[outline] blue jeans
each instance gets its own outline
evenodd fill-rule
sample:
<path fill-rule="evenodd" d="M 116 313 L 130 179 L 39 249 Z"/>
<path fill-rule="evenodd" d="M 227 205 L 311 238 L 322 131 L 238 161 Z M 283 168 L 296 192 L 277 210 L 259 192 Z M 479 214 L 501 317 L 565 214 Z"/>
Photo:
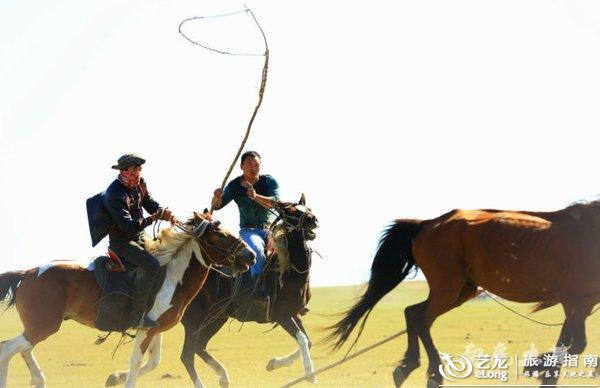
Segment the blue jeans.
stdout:
<path fill-rule="evenodd" d="M 243 241 L 247 243 L 256 254 L 256 262 L 250 269 L 251 278 L 254 278 L 262 272 L 266 262 L 265 249 L 268 239 L 269 230 L 252 228 L 242 228 L 239 233 Z"/>

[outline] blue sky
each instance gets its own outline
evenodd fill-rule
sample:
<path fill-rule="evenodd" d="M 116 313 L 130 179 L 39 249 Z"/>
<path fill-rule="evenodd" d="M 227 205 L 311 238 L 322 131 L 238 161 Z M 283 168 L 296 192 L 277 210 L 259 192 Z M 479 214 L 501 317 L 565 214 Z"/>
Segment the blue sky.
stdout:
<path fill-rule="evenodd" d="M 595 197 L 599 192 L 597 176 L 600 91 L 600 5 L 594 1 L 316 2 L 248 2 L 267 33 L 272 54 L 266 95 L 247 146 L 262 153 L 264 171 L 279 178 L 285 199 L 296 200 L 303 191 L 321 222 L 314 246 L 325 258 L 316 257 L 311 281 L 316 285 L 356 284 L 366 280 L 380 230 L 393 218 L 432 218 L 453 208 L 559 209 L 578 199 Z M 37 1 L 4 2 L 0 3 L 0 208 L 3 251 L 0 270 L 34 267 L 53 259 L 87 260 L 105 251 L 106 245 L 90 248 L 84 200 L 105 188 L 115 176 L 109 167 L 122 153 L 136 151 L 148 159 L 144 173 L 154 196 L 182 217 L 208 205 L 213 189 L 219 185 L 243 135 L 257 97 L 262 58 L 220 56 L 191 45 L 176 32 L 180 21 L 191 16 L 219 14 L 243 8 L 239 2 L 165 1 Z M 192 37 L 225 49 L 261 50 L 261 39 L 247 15 L 189 24 Z M 218 213 L 224 224 L 237 233 L 237 211 L 233 205 Z"/>

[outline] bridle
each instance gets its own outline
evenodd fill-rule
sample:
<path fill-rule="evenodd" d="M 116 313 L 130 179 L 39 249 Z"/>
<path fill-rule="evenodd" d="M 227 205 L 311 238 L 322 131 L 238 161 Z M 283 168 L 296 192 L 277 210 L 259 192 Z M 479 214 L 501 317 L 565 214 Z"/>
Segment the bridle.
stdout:
<path fill-rule="evenodd" d="M 294 232 L 301 232 L 303 241 L 315 239 L 311 236 L 307 237 L 307 233 L 311 231 L 311 229 L 304 228 L 303 225 L 309 214 L 309 212 L 302 212 L 302 215 L 299 217 L 287 214 L 283 215 L 280 213 L 272 224 L 270 228 L 271 234 L 275 229 L 278 223 L 281 222 L 284 224 L 283 227 L 285 230 L 286 247 L 290 245 L 287 242 L 288 234 Z M 290 260 L 289 267 L 295 272 L 302 275 L 307 273 L 310 271 L 312 264 L 312 260 L 308 260 L 308 264 L 306 269 L 302 270 L 298 269 Z M 291 218 L 298 221 L 295 225 L 286 220 L 287 219 Z M 309 252 L 306 253 L 310 256 L 312 253 L 312 249 L 308 248 Z"/>
<path fill-rule="evenodd" d="M 285 212 L 285 208 L 278 213 L 273 212 L 270 208 L 269 210 L 274 214 L 278 216 L 272 224 L 271 223 L 270 232 L 272 232 L 276 224 L 280 221 L 285 224 L 286 233 L 290 233 L 296 231 L 301 231 L 303 239 L 308 239 L 305 233 L 311 229 L 302 228 L 311 211 L 300 212 L 303 214 L 299 217 L 288 214 L 282 215 L 283 212 Z M 293 219 L 297 221 L 297 224 L 293 224 L 287 220 L 289 219 Z"/>
<path fill-rule="evenodd" d="M 235 262 L 235 258 L 239 251 L 245 247 L 245 242 L 238 237 L 237 242 L 238 243 L 227 249 L 214 244 L 210 244 L 206 239 L 202 239 L 206 232 L 214 230 L 214 228 L 219 225 L 203 219 L 201 223 L 188 232 L 195 237 L 202 252 L 206 255 L 209 267 L 216 266 L 220 266 L 224 264 L 234 267 Z M 212 258 L 209 252 L 209 249 L 222 254 L 226 258 L 218 262 Z"/>

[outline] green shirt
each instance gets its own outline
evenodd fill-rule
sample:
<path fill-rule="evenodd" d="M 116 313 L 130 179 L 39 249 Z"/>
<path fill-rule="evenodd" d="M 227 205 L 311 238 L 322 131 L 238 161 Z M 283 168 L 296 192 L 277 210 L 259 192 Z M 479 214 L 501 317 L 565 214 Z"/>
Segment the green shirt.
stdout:
<path fill-rule="evenodd" d="M 243 176 L 240 176 L 228 183 L 224 190 L 221 205 L 217 209 L 221 209 L 234 199 L 238 207 L 240 215 L 240 228 L 266 228 L 274 221 L 275 215 L 270 211 L 251 199 L 247 195 L 247 188 L 241 185 Z M 272 200 L 279 200 L 279 186 L 276 180 L 270 175 L 260 175 L 258 180 L 253 186 L 257 194 L 267 197 Z"/>

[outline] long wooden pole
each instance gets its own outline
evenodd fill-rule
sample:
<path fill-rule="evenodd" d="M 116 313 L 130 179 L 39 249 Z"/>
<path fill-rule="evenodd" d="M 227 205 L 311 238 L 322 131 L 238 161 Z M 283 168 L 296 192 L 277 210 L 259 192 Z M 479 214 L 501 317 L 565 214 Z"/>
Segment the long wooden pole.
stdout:
<path fill-rule="evenodd" d="M 258 102 L 249 121 L 245 135 L 233 161 L 230 166 L 224 178 L 220 187 L 223 190 L 232 171 L 239 158 L 249 136 L 253 122 L 262 103 L 264 92 L 266 87 L 269 59 L 269 50 L 267 40 L 264 32 L 262 28 L 253 13 L 249 8 L 245 9 L 250 13 L 262 34 L 265 46 L 265 60 L 262 72 L 262 78 L 258 96 Z M 210 212 L 212 214 L 215 205 L 211 203 Z"/>

